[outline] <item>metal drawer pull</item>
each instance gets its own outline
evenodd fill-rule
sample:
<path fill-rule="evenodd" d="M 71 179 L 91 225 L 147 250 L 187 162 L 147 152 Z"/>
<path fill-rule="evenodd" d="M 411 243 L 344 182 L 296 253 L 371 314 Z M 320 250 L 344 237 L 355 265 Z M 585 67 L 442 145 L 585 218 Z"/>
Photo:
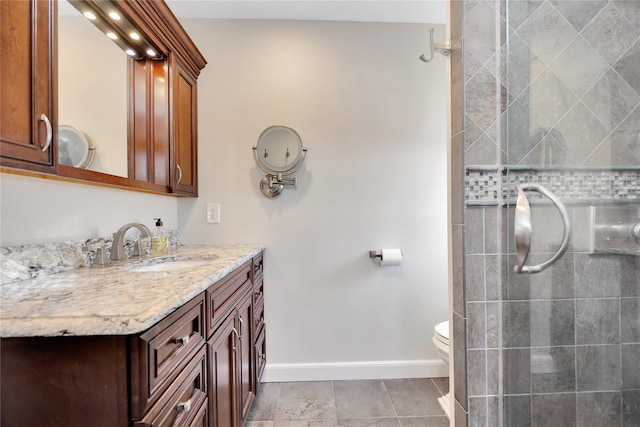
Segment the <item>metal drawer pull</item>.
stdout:
<path fill-rule="evenodd" d="M 243 335 L 244 331 L 244 322 L 242 318 L 243 317 L 239 317 L 240 330 L 239 337 L 237 338 L 241 339 Z"/>
<path fill-rule="evenodd" d="M 564 205 L 555 195 L 543 186 L 538 184 L 522 184 L 517 186 L 517 200 L 515 210 L 514 228 L 517 260 L 517 264 L 514 268 L 515 273 L 537 273 L 547 268 L 557 261 L 564 253 L 568 246 L 571 229 L 568 214 Z M 542 263 L 534 265 L 524 265 L 530 251 L 532 234 L 531 215 L 530 205 L 524 191 L 532 191 L 540 193 L 549 199 L 557 208 L 562 218 L 564 227 L 564 235 L 559 249 L 551 258 Z"/>
<path fill-rule="evenodd" d="M 182 171 L 180 166 L 178 165 L 176 165 L 177 170 L 178 174 L 178 178 L 177 179 L 176 184 L 179 184 L 181 182 L 182 178 Z"/>
<path fill-rule="evenodd" d="M 187 400 L 188 401 L 178 403 L 177 407 L 178 413 L 187 412 L 191 409 L 191 399 Z"/>
<path fill-rule="evenodd" d="M 189 342 L 190 338 L 187 334 L 187 336 L 181 337 L 177 337 L 175 340 L 175 344 L 186 346 Z"/>
<path fill-rule="evenodd" d="M 238 331 L 234 328 L 232 328 L 232 332 L 235 336 L 235 337 L 232 350 L 235 352 L 237 348 L 236 347 L 236 342 L 240 341 L 239 340 L 239 336 Z"/>
<path fill-rule="evenodd" d="M 46 128 L 46 138 L 44 146 L 42 147 L 42 151 L 46 151 L 49 147 L 52 141 L 53 133 L 51 124 L 48 118 L 45 114 L 40 115 L 40 120 L 44 121 Z"/>

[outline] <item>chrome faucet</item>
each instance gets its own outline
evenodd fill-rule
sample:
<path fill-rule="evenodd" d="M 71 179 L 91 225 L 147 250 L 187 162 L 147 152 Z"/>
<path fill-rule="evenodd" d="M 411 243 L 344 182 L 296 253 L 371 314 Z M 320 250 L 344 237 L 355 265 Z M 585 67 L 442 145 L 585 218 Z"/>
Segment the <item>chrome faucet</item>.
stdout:
<path fill-rule="evenodd" d="M 125 258 L 124 245 L 124 237 L 127 231 L 132 228 L 138 229 L 141 233 L 140 238 L 151 238 L 151 233 L 148 227 L 140 223 L 129 223 L 124 225 L 115 233 L 113 233 L 113 241 L 110 259 L 113 261 L 119 261 Z M 138 240 L 136 249 L 137 255 L 141 255 L 142 253 L 140 240 Z"/>

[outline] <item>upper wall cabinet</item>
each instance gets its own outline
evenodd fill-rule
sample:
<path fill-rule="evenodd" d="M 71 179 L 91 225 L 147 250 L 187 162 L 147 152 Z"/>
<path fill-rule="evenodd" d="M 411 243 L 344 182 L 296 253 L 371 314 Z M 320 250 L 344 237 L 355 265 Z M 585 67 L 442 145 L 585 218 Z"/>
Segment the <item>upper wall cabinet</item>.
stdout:
<path fill-rule="evenodd" d="M 0 79 L 3 97 L 0 125 L 1 152 L 0 163 L 8 168 L 53 174 L 64 178 L 167 194 L 197 196 L 197 79 L 206 61 L 164 1 L 150 0 L 127 1 L 121 0 L 69 0 L 79 12 L 93 17 L 94 30 L 109 36 L 122 50 L 123 66 L 127 69 L 119 80 L 127 80 L 115 86 L 126 88 L 125 101 L 115 107 L 101 105 L 102 98 L 93 91 L 90 80 L 101 82 L 100 67 L 113 78 L 113 64 L 101 64 L 96 71 L 89 71 L 82 58 L 71 61 L 76 73 L 80 70 L 79 76 L 62 81 L 57 76 L 64 76 L 69 69 L 63 36 L 68 29 L 62 19 L 58 28 L 57 1 L 34 0 L 22 2 L 1 2 L 2 43 Z M 100 165 L 104 169 L 77 167 L 62 160 L 66 141 L 58 135 L 59 129 L 69 128 L 68 104 L 98 122 L 113 121 L 110 130 L 120 127 L 112 118 L 114 110 L 122 110 L 122 137 L 114 138 L 96 130 L 92 136 L 103 137 L 108 142 L 97 145 L 95 153 L 103 154 L 117 144 L 124 158 L 117 174 L 106 169 L 104 160 Z M 89 101 L 97 99 L 97 113 L 89 113 Z M 69 80 L 78 99 L 68 100 Z M 71 40 L 85 40 L 81 35 L 72 34 Z M 83 79 L 89 81 L 86 89 L 80 86 Z M 133 31 L 140 37 L 135 41 L 130 37 Z"/>
<path fill-rule="evenodd" d="M 0 92 L 2 96 L 0 115 L 0 129 L 2 165 L 18 168 L 44 172 L 54 172 L 56 165 L 54 149 L 56 145 L 53 141 L 57 136 L 55 112 L 55 88 L 53 84 L 54 58 L 55 10 L 53 3 L 46 2 L 2 1 L 0 5 L 0 31 L 1 35 L 0 56 Z"/>

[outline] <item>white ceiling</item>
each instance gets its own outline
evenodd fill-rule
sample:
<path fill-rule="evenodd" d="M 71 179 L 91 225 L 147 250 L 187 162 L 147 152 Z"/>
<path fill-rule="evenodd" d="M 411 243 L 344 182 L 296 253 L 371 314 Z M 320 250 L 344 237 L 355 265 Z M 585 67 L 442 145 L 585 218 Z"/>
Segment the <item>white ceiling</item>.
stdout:
<path fill-rule="evenodd" d="M 418 23 L 425 23 L 444 24 L 446 20 L 446 0 L 282 0 L 278 1 L 264 0 L 165 0 L 178 18 L 254 19 L 311 20 Z"/>

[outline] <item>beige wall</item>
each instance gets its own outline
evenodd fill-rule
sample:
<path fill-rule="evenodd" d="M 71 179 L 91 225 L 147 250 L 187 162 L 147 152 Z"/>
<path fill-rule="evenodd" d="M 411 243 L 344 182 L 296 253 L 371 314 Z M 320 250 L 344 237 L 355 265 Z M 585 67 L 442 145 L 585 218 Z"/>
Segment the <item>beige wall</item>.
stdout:
<path fill-rule="evenodd" d="M 185 242 L 260 242 L 267 246 L 265 278 L 269 360 L 267 379 L 340 378 L 358 376 L 414 376 L 436 371 L 446 373 L 430 340 L 434 324 L 447 319 L 446 190 L 446 58 L 439 55 L 427 65 L 417 59 L 425 48 L 428 25 L 318 22 L 182 20 L 185 27 L 210 63 L 199 79 L 200 198 L 179 200 L 179 214 Z M 264 128 L 278 123 L 296 128 L 309 152 L 296 189 L 287 188 L 279 198 L 269 200 L 259 192 L 258 183 L 262 174 L 253 161 L 251 148 Z M 405 253 L 402 267 L 381 269 L 368 259 L 368 250 L 395 246 Z M 221 225 L 205 223 L 205 204 L 221 203 Z"/>

